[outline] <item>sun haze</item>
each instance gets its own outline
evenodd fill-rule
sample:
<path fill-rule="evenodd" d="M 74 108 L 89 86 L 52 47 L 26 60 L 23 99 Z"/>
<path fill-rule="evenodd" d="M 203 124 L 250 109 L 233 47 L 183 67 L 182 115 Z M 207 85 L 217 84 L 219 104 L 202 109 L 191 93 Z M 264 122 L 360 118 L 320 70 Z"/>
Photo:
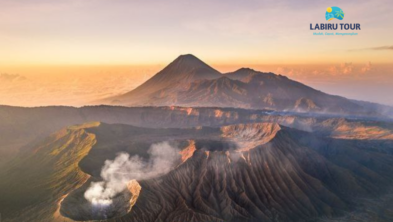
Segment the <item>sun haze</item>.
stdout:
<path fill-rule="evenodd" d="M 357 36 L 314 36 L 309 24 L 326 23 L 325 14 L 331 6 L 315 1 L 304 1 L 298 4 L 291 1 L 249 1 L 240 3 L 235 1 L 182 1 L 178 0 L 162 1 L 89 0 L 83 1 L 76 0 L 54 1 L 44 0 L 32 1 L 22 1 L 3 0 L 0 10 L 0 46 L 1 50 L 0 63 L 1 104 L 30 106 L 62 104 L 67 105 L 79 105 L 88 99 L 77 95 L 89 94 L 89 99 L 107 94 L 117 94 L 133 89 L 181 54 L 191 53 L 223 72 L 250 66 L 285 75 L 319 88 L 329 93 L 336 93 L 356 99 L 364 99 L 389 104 L 393 102 L 385 97 L 386 93 L 393 93 L 389 87 L 381 86 L 381 92 L 374 92 L 380 82 L 385 83 L 392 78 L 392 47 L 393 31 L 390 16 L 393 6 L 389 0 L 344 2 L 338 6 L 345 11 L 345 23 L 358 23 L 362 26 Z M 56 80 L 58 78 L 67 83 L 78 82 L 74 93 L 63 101 L 56 98 L 40 98 L 34 91 L 39 88 L 46 92 L 56 91 L 63 95 L 69 94 L 68 87 Z M 32 87 L 31 91 L 18 81 L 15 75 L 33 83 L 28 85 Z M 97 81 L 98 94 L 88 91 Z M 356 87 L 347 89 L 348 78 Z M 120 75 L 124 77 L 111 81 L 104 80 Z M 365 93 L 363 88 L 369 88 L 372 93 Z M 96 75 L 94 81 L 89 81 L 91 75 Z M 149 67 L 142 70 L 134 67 Z"/>

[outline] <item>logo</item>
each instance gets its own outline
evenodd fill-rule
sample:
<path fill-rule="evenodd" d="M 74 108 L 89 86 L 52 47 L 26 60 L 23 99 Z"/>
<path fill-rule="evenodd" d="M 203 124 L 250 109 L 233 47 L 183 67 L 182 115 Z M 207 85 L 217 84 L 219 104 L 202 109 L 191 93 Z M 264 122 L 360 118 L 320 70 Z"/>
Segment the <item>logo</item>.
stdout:
<path fill-rule="evenodd" d="M 333 22 L 329 23 L 318 23 L 314 24 L 310 23 L 310 30 L 327 30 L 324 32 L 313 32 L 313 35 L 324 35 L 331 36 L 335 35 L 337 36 L 358 35 L 358 33 L 356 32 L 333 32 L 336 30 L 342 30 L 340 31 L 349 30 L 347 31 L 356 30 L 361 30 L 360 23 L 336 23 Z M 344 13 L 342 9 L 338 7 L 334 6 L 330 7 L 329 6 L 326 10 L 325 17 L 327 21 L 330 21 L 334 19 L 341 20 L 345 19 L 344 18 Z"/>
<path fill-rule="evenodd" d="M 343 20 L 344 16 L 344 12 L 339 7 L 333 6 L 332 7 L 328 7 L 326 11 L 325 18 L 326 16 L 326 20 L 330 21 L 334 19 Z"/>

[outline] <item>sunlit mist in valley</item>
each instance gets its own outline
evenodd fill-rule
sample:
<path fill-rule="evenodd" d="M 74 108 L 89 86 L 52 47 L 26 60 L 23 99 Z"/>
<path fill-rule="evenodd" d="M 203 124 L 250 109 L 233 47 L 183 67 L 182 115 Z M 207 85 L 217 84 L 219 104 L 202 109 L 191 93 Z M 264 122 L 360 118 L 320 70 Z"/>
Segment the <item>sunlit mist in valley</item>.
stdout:
<path fill-rule="evenodd" d="M 4 105 L 23 106 L 37 106 L 60 105 L 82 106 L 94 100 L 123 93 L 133 89 L 152 76 L 161 67 L 155 66 L 77 66 L 57 67 L 53 66 L 51 67 L 32 67 L 16 68 L 12 67 L 0 71 L 0 104 Z"/>
<path fill-rule="evenodd" d="M 59 105 L 82 106 L 96 100 L 128 92 L 135 88 L 161 70 L 166 65 L 161 65 L 127 66 L 43 66 L 0 67 L 0 104 L 16 106 L 40 106 Z M 325 65 L 243 65 L 239 64 L 233 65 L 211 65 L 216 69 L 223 73 L 234 71 L 242 67 L 249 67 L 260 71 L 281 74 L 320 90 L 331 94 L 343 96 L 348 98 L 375 102 L 389 105 L 393 105 L 393 98 L 389 96 L 393 94 L 393 90 L 390 84 L 393 80 L 393 65 L 365 63 L 365 64 L 346 63 Z"/>

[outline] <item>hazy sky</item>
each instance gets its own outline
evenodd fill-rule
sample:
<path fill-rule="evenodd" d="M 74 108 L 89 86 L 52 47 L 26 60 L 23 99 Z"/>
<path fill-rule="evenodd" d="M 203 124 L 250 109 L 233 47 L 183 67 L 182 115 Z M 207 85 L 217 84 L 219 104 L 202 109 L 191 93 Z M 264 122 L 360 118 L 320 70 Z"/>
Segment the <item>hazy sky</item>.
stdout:
<path fill-rule="evenodd" d="M 334 63 L 350 62 L 357 63 L 392 63 L 393 28 L 393 5 L 391 0 L 359 0 L 337 1 L 307 0 L 303 1 L 249 0 L 161 0 L 55 0 L 0 0 L 0 65 L 46 64 L 166 64 L 179 54 L 191 53 L 204 58 L 209 63 L 289 64 Z M 339 22 L 362 24 L 358 36 L 313 36 L 309 23 L 326 23 L 325 12 L 328 6 L 339 6 L 345 13 L 345 19 Z"/>
<path fill-rule="evenodd" d="M 126 92 L 139 85 L 181 54 L 192 53 L 222 72 L 233 71 L 241 67 L 250 67 L 263 71 L 269 71 L 284 75 L 326 92 L 351 98 L 393 105 L 393 0 L 353 0 L 341 1 L 305 0 L 301 1 L 285 0 L 142 0 L 0 0 L 0 104 L 33 106 L 44 105 L 82 105 L 92 99 Z M 325 16 L 326 9 L 331 6 L 338 6 L 345 12 L 344 21 L 334 20 L 328 23 L 359 23 L 362 27 L 357 36 L 314 36 L 309 24 L 326 23 Z"/>

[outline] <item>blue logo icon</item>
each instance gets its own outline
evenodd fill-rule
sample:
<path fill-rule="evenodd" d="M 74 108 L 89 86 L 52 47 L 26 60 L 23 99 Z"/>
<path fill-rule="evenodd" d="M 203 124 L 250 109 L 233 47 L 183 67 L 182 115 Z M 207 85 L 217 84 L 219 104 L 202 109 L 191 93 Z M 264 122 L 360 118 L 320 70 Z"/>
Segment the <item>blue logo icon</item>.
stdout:
<path fill-rule="evenodd" d="M 326 16 L 325 14 L 326 20 L 328 20 L 329 21 L 335 19 L 343 20 L 344 16 L 344 12 L 339 7 L 333 6 L 332 7 L 328 7 L 326 11 Z"/>

